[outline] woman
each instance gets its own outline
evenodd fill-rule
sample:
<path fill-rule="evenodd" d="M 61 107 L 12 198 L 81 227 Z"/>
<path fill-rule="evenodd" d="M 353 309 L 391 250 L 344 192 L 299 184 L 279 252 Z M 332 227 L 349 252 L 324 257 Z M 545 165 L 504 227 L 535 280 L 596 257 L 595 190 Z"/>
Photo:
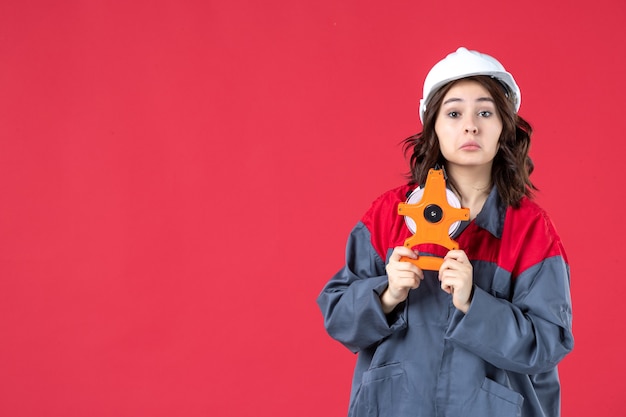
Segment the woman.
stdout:
<path fill-rule="evenodd" d="M 409 183 L 389 191 L 378 198 L 351 232 L 347 245 L 346 264 L 326 285 L 318 298 L 328 333 L 358 355 L 350 401 L 349 416 L 498 416 L 560 416 L 560 390 L 557 365 L 573 347 L 568 263 L 560 238 L 546 213 L 532 199 L 533 184 L 529 179 L 533 166 L 528 154 L 532 129 L 517 113 L 521 102 L 520 90 L 512 77 L 497 60 L 485 54 L 460 48 L 435 65 L 426 77 L 420 108 L 423 131 L 404 142 L 410 157 L 411 173 Z M 453 237 L 460 249 L 447 251 L 439 245 L 425 244 L 410 249 L 402 245 L 412 233 L 396 209 L 420 184 L 424 184 L 429 170 L 437 166 L 446 169 L 448 187 L 470 214 L 470 219 L 456 228 Z M 423 271 L 413 262 L 406 261 L 427 255 L 444 258 L 439 271 Z"/>

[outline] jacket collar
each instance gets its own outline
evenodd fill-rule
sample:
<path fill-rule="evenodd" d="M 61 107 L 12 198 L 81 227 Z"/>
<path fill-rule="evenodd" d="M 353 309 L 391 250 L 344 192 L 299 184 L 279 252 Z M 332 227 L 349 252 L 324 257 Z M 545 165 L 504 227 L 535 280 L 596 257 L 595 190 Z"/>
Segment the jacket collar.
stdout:
<path fill-rule="evenodd" d="M 499 239 L 501 239 L 507 207 L 501 200 L 496 187 L 494 186 L 480 212 L 475 219 L 476 225 L 490 232 L 494 236 Z"/>

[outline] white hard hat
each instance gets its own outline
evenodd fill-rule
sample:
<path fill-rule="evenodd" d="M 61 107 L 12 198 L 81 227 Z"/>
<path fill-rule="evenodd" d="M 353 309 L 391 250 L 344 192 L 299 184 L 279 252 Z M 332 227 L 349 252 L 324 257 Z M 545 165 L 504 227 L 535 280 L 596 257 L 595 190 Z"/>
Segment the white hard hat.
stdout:
<path fill-rule="evenodd" d="M 451 81 L 477 75 L 486 75 L 497 79 L 509 88 L 514 97 L 515 109 L 517 113 L 521 104 L 521 93 L 512 75 L 506 71 L 502 64 L 494 58 L 488 55 L 475 51 L 471 51 L 463 47 L 459 47 L 456 52 L 451 53 L 432 67 L 426 77 L 423 89 L 423 97 L 420 101 L 420 118 L 423 124 L 425 110 L 431 95 L 439 88 Z"/>

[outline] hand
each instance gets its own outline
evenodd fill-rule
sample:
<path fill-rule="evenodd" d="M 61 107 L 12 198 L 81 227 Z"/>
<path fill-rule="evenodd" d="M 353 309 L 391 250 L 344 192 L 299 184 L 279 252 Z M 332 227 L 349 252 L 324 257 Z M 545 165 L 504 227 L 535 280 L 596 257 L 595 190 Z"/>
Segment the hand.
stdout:
<path fill-rule="evenodd" d="M 473 268 L 465 252 L 461 250 L 450 250 L 447 254 L 442 265 L 439 270 L 439 278 L 442 290 L 452 295 L 453 303 L 455 307 L 464 313 L 468 311 L 471 303 L 473 292 Z"/>
<path fill-rule="evenodd" d="M 386 268 L 388 279 L 388 286 L 381 296 L 381 303 L 385 314 L 390 313 L 396 306 L 407 298 L 410 290 L 418 288 L 421 282 L 424 278 L 424 274 L 422 270 L 411 262 L 399 261 L 403 256 L 415 259 L 419 258 L 417 252 L 402 246 L 394 248 Z"/>

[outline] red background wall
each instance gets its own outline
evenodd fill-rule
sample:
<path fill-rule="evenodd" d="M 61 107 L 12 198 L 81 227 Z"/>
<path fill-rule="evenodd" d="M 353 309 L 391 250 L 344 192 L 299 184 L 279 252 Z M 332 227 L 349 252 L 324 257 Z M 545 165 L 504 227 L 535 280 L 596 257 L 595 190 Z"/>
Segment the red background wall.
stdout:
<path fill-rule="evenodd" d="M 533 179 L 541 190 L 537 200 L 549 211 L 564 240 L 571 262 L 576 348 L 562 363 L 563 416 L 624 415 L 623 293 L 623 133 L 626 60 L 626 6 L 622 0 L 555 2 L 533 0 L 515 3 L 327 0 L 311 1 L 87 1 L 1 1 L 0 7 L 0 416 L 16 416 L 343 416 L 346 411 L 354 356 L 325 334 L 315 298 L 328 278 L 341 266 L 346 235 L 376 195 L 401 182 L 406 166 L 398 141 L 420 130 L 417 110 L 424 74 L 438 60 L 461 45 L 497 56 L 513 74 L 523 90 L 521 114 L 536 127 L 532 156 L 537 166 Z"/>

